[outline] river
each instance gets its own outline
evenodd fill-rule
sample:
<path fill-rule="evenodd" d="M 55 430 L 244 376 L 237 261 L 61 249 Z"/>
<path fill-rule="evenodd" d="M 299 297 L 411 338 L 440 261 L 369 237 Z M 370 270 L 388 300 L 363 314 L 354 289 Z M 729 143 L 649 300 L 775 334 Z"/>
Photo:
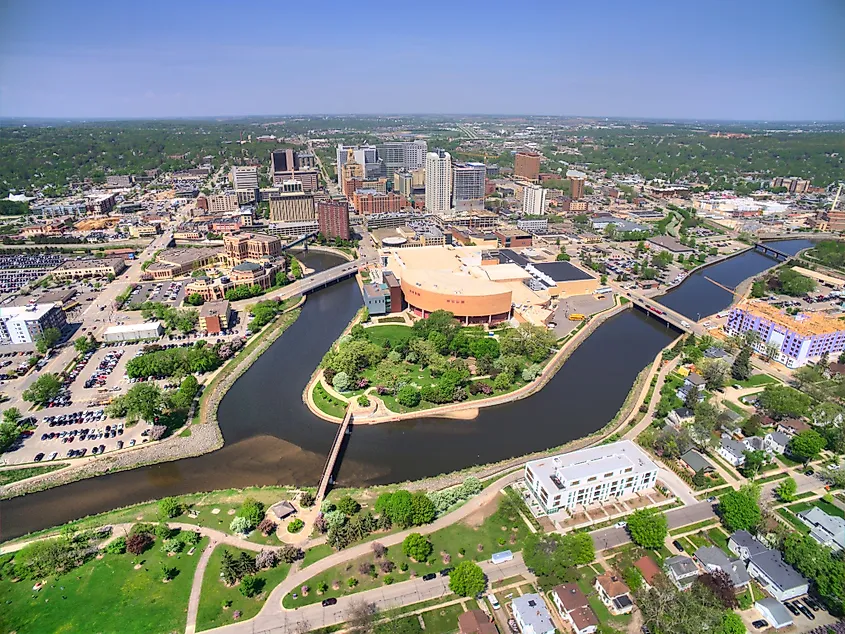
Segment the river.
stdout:
<path fill-rule="evenodd" d="M 93 478 L 0 502 L 0 539 L 8 539 L 102 511 L 165 496 L 251 485 L 316 484 L 337 427 L 313 416 L 302 402 L 302 389 L 327 349 L 361 306 L 360 291 L 352 279 L 310 295 L 300 317 L 234 385 L 221 403 L 218 416 L 226 445 L 211 454 Z M 339 485 L 363 485 L 411 480 L 517 456 L 559 445 L 600 429 L 617 413 L 635 377 L 675 335 L 666 326 L 636 310 L 628 310 L 606 322 L 581 344 L 546 387 L 530 398 L 483 410 L 475 420 L 424 419 L 355 428 L 338 472 Z M 704 279 L 704 275 L 729 287 L 776 264 L 773 260 L 755 252 L 748 252 L 695 273 L 661 299 L 665 305 L 693 318 L 718 312 L 731 304 L 731 294 Z M 337 263 L 335 256 L 313 252 L 303 257 L 310 268 L 322 269 Z M 807 240 L 771 243 L 774 247 L 791 254 L 812 244 Z"/>

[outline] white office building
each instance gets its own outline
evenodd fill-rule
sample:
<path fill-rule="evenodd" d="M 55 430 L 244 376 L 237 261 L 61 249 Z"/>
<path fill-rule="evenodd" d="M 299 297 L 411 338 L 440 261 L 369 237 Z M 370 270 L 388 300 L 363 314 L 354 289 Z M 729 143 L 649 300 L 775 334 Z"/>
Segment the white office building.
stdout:
<path fill-rule="evenodd" d="M 456 211 L 462 211 L 484 208 L 484 201 L 486 177 L 486 167 L 484 163 L 471 162 L 467 163 L 457 163 L 453 164 L 452 206 Z"/>
<path fill-rule="evenodd" d="M 452 180 L 451 155 L 443 149 L 427 153 L 425 180 L 426 189 L 425 194 L 425 208 L 430 213 L 448 213 L 451 208 Z"/>
<path fill-rule="evenodd" d="M 7 344 L 32 344 L 47 328 L 55 328 L 62 330 L 66 324 L 65 314 L 62 308 L 53 303 L 43 303 L 24 306 L 0 307 L 0 345 Z"/>
<path fill-rule="evenodd" d="M 551 514 L 565 509 L 571 510 L 580 505 L 587 505 L 653 488 L 657 480 L 658 466 L 648 458 L 644 451 L 628 440 L 528 462 L 523 469 L 527 487 L 544 513 Z"/>
<path fill-rule="evenodd" d="M 259 188 L 258 166 L 233 166 L 231 170 L 231 175 L 234 191 L 254 190 Z"/>
<path fill-rule="evenodd" d="M 523 190 L 523 214 L 528 215 L 543 215 L 546 211 L 546 191 L 541 185 L 526 185 Z"/>
<path fill-rule="evenodd" d="M 427 150 L 427 142 L 423 139 L 413 141 L 387 142 L 377 145 L 378 158 L 383 162 L 386 172 L 391 175 L 398 171 L 413 171 L 424 167 Z"/>

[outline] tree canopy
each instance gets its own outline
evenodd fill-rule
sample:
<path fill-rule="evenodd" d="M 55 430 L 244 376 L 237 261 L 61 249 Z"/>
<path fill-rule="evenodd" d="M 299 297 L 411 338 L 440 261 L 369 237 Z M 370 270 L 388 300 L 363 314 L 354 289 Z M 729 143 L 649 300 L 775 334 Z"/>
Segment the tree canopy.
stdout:
<path fill-rule="evenodd" d="M 645 548 L 657 549 L 662 545 L 665 538 L 668 533 L 668 526 L 665 514 L 654 509 L 638 509 L 627 518 L 627 528 L 633 541 L 637 544 Z"/>

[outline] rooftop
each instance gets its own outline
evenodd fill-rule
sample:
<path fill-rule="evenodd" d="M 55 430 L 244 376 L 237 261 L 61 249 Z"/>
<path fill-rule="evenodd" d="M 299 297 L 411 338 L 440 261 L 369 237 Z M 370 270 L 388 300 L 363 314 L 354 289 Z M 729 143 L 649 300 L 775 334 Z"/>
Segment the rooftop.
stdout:
<path fill-rule="evenodd" d="M 630 440 L 623 440 L 618 442 L 577 451 L 539 460 L 529 461 L 526 465 L 549 492 L 560 490 L 568 483 L 579 482 L 584 479 L 622 470 L 631 469 L 630 476 L 657 470 L 657 465 L 649 459 L 645 453 Z"/>
<path fill-rule="evenodd" d="M 682 244 L 674 238 L 666 236 L 657 236 L 649 238 L 649 242 L 657 246 L 672 252 L 692 252 L 693 249 Z"/>
<path fill-rule="evenodd" d="M 766 575 L 775 585 L 784 590 L 797 587 L 807 583 L 806 579 L 793 568 L 784 562 L 780 551 L 768 550 L 752 556 L 750 561 Z"/>
<path fill-rule="evenodd" d="M 561 282 L 583 280 L 590 280 L 594 278 L 586 272 L 566 261 L 557 261 L 553 262 L 548 262 L 532 264 L 535 269 L 548 276 L 556 282 Z"/>
<path fill-rule="evenodd" d="M 540 595 L 534 593 L 531 593 L 516 597 L 512 600 L 512 608 L 514 612 L 518 612 L 525 624 L 533 628 L 534 632 L 546 632 L 555 629 L 553 622 L 544 602 Z"/>
<path fill-rule="evenodd" d="M 634 562 L 634 565 L 639 571 L 645 580 L 649 585 L 652 585 L 655 577 L 661 573 L 659 566 L 648 556 L 644 556 Z"/>
<path fill-rule="evenodd" d="M 217 301 L 210 301 L 203 304 L 200 309 L 199 316 L 201 318 L 218 316 L 227 314 L 229 310 L 229 300 L 219 300 Z"/>
<path fill-rule="evenodd" d="M 188 264 L 217 255 L 221 253 L 221 247 L 186 247 L 184 248 L 169 248 L 164 250 L 159 254 L 157 259 L 159 263 L 182 265 Z"/>
<path fill-rule="evenodd" d="M 14 318 L 23 319 L 27 321 L 36 320 L 40 319 L 56 306 L 54 303 L 40 303 L 38 304 L 23 306 L 8 306 L 0 307 L 0 319 L 4 320 Z"/>
<path fill-rule="evenodd" d="M 845 331 L 845 323 L 837 319 L 818 312 L 800 313 L 794 317 L 788 315 L 783 311 L 765 302 L 748 300 L 737 305 L 733 310 L 738 311 L 743 311 L 752 316 L 760 317 L 784 328 L 805 336 L 810 336 Z"/>
<path fill-rule="evenodd" d="M 559 585 L 554 587 L 553 591 L 558 597 L 561 603 L 567 611 L 571 611 L 577 608 L 589 605 L 586 595 L 581 591 L 575 583 L 568 583 Z"/>
<path fill-rule="evenodd" d="M 57 267 L 56 271 L 67 270 L 71 270 L 84 269 L 101 266 L 116 267 L 120 268 L 124 266 L 123 258 L 116 257 L 110 258 L 91 258 L 79 260 L 67 260 Z"/>
<path fill-rule="evenodd" d="M 596 576 L 596 581 L 604 590 L 609 597 L 614 598 L 628 594 L 630 590 L 626 583 L 612 571 Z"/>

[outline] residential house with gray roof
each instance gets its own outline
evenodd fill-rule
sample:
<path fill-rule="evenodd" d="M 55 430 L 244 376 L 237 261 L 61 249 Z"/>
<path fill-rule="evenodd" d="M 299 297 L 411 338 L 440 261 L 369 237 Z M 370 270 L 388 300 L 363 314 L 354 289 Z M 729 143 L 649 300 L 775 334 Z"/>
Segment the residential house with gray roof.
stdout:
<path fill-rule="evenodd" d="M 716 449 L 717 453 L 733 466 L 737 467 L 743 464 L 745 460 L 744 452 L 748 450 L 744 443 L 737 441 L 727 434 L 723 434 L 719 444 Z"/>
<path fill-rule="evenodd" d="M 687 589 L 699 575 L 699 571 L 694 561 L 688 557 L 680 555 L 667 558 L 664 562 L 664 567 L 670 580 L 681 590 Z"/>
<path fill-rule="evenodd" d="M 707 570 L 711 572 L 718 571 L 722 571 L 726 573 L 731 580 L 735 588 L 741 588 L 749 584 L 750 578 L 744 565 L 739 559 L 734 560 L 730 560 L 720 548 L 713 546 L 698 548 L 694 554 L 695 559 Z"/>
<path fill-rule="evenodd" d="M 811 528 L 810 536 L 822 545 L 829 547 L 836 551 L 842 550 L 845 546 L 845 520 L 841 517 L 831 515 L 827 513 L 819 507 L 814 506 L 811 508 L 800 512 L 796 515 Z"/>
<path fill-rule="evenodd" d="M 748 561 L 747 570 L 749 575 L 760 583 L 767 592 L 780 601 L 792 599 L 808 593 L 808 581 L 791 566 L 785 563 L 780 552 L 775 550 L 766 550 L 766 551 L 752 556 Z"/>
<path fill-rule="evenodd" d="M 554 634 L 555 628 L 550 614 L 542 597 L 535 593 L 530 593 L 514 598 L 511 605 L 514 618 L 523 634 Z"/>
<path fill-rule="evenodd" d="M 745 561 L 749 560 L 752 556 L 768 551 L 767 547 L 763 544 L 747 531 L 741 530 L 735 532 L 730 536 L 728 544 L 729 550 Z"/>

